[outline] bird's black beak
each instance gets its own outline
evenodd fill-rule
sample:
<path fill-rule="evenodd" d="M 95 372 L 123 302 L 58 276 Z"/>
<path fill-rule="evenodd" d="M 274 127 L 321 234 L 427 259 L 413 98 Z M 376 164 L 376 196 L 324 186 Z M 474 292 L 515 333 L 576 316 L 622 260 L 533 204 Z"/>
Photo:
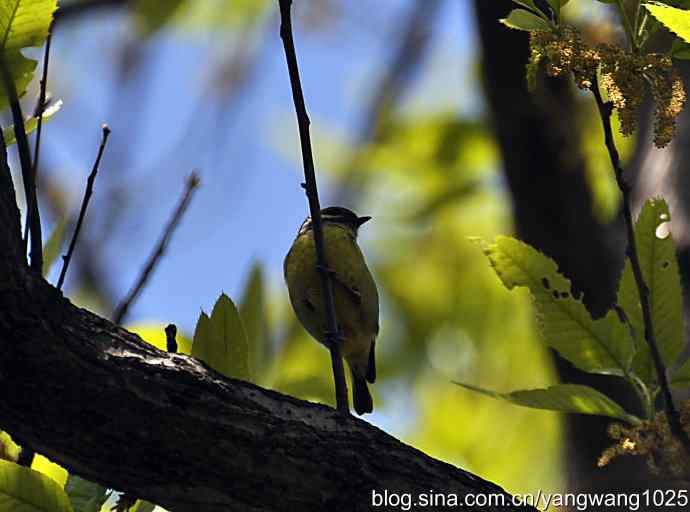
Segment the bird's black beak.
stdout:
<path fill-rule="evenodd" d="M 368 216 L 364 216 L 362 217 L 358 217 L 357 222 L 357 227 L 359 227 L 368 221 L 371 220 L 372 217 Z"/>

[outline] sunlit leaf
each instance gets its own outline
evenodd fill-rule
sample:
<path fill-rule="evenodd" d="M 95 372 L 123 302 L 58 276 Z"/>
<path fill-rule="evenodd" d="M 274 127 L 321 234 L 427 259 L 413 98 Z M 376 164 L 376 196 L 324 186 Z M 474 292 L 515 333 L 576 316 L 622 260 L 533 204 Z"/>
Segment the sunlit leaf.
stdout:
<path fill-rule="evenodd" d="M 9 50 L 5 55 L 5 59 L 11 75 L 13 77 L 17 91 L 17 95 L 20 97 L 24 95 L 27 87 L 33 77 L 33 73 L 37 64 L 35 60 L 29 59 L 25 57 L 17 50 Z M 4 87 L 0 83 L 0 110 L 6 108 L 9 104 L 7 95 Z"/>
<path fill-rule="evenodd" d="M 156 505 L 152 503 L 145 500 L 138 500 L 135 504 L 130 510 L 130 512 L 152 512 L 156 507 Z"/>
<path fill-rule="evenodd" d="M 11 437 L 8 433 L 4 431 L 0 431 L 0 459 L 11 460 L 16 461 L 19 455 L 20 447 L 13 441 Z"/>
<path fill-rule="evenodd" d="M 99 512 L 110 494 L 107 488 L 99 484 L 84 479 L 75 475 L 70 475 L 65 486 L 65 491 L 70 499 L 75 512 Z"/>
<path fill-rule="evenodd" d="M 68 478 L 68 471 L 60 465 L 51 461 L 46 457 L 40 454 L 36 454 L 33 460 L 31 468 L 34 470 L 39 472 L 55 481 L 59 486 L 64 487 Z"/>
<path fill-rule="evenodd" d="M 43 271 L 44 278 L 49 273 L 53 264 L 59 255 L 64 238 L 64 234 L 66 223 L 66 218 L 63 217 L 57 221 L 43 249 L 43 256 L 44 260 Z"/>
<path fill-rule="evenodd" d="M 57 0 L 3 0 L 0 4 L 0 47 L 4 50 L 18 50 L 26 47 L 42 45 L 46 38 L 57 6 Z"/>
<path fill-rule="evenodd" d="M 25 512 L 73 512 L 72 506 L 63 488 L 50 478 L 36 471 L 5 460 L 0 460 L 0 509 L 10 511 L 15 510 Z"/>
<path fill-rule="evenodd" d="M 547 31 L 551 30 L 549 23 L 541 17 L 529 11 L 522 9 L 515 9 L 509 13 L 508 17 L 500 20 L 502 23 L 510 28 L 527 31 Z"/>
<path fill-rule="evenodd" d="M 650 199 L 645 204 L 635 225 L 636 245 L 643 277 L 649 292 L 649 298 L 656 341 L 666 367 L 671 367 L 678 357 L 684 346 L 683 334 L 684 328 L 682 292 L 674 242 L 670 232 L 670 215 L 668 206 L 663 199 Z M 648 345 L 644 337 L 644 325 L 638 290 L 634 278 L 629 259 L 627 259 L 619 287 L 618 296 L 618 304 L 624 311 L 634 330 L 638 349 L 633 361 L 633 370 L 647 383 L 656 382 L 656 373 Z"/>
<path fill-rule="evenodd" d="M 645 7 L 652 15 L 669 30 L 687 42 L 690 42 L 690 11 L 674 7 L 658 2 L 647 2 Z"/>
<path fill-rule="evenodd" d="M 545 389 L 521 390 L 508 393 L 501 393 L 458 382 L 454 382 L 459 386 L 497 399 L 505 400 L 514 404 L 526 407 L 571 413 L 606 416 L 618 419 L 637 425 L 641 421 L 634 416 L 627 413 L 619 404 L 600 392 L 588 386 L 569 384 L 560 384 L 551 386 Z"/>
<path fill-rule="evenodd" d="M 216 303 L 210 317 L 202 312 L 195 331 L 192 349 L 192 356 L 199 358 L 224 375 L 235 378 L 251 381 L 247 336 L 238 311 L 231 299 L 223 293 Z"/>
<path fill-rule="evenodd" d="M 59 111 L 63 104 L 63 100 L 59 100 L 44 110 L 43 117 L 43 122 L 49 121 L 56 112 Z M 14 125 L 10 125 L 2 130 L 6 145 L 9 146 L 16 143 L 16 138 L 14 130 Z M 38 125 L 38 117 L 32 117 L 24 121 L 25 133 L 28 135 L 36 129 Z"/>
<path fill-rule="evenodd" d="M 495 243 L 481 245 L 495 271 L 508 290 L 520 285 L 529 288 L 534 299 L 541 331 L 545 342 L 580 369 L 590 372 L 608 374 L 621 374 L 628 368 L 634 352 L 634 345 L 626 325 L 610 310 L 605 317 L 594 320 L 586 309 L 580 298 L 573 298 L 570 281 L 559 273 L 555 262 L 532 247 L 516 239 L 501 236 L 496 238 Z"/>
<path fill-rule="evenodd" d="M 258 263 L 253 265 L 243 292 L 239 308 L 239 313 L 246 331 L 249 348 L 249 357 L 250 365 L 257 379 L 264 379 L 266 370 L 270 367 L 273 348 L 267 315 L 265 291 L 265 284 L 262 267 Z"/>

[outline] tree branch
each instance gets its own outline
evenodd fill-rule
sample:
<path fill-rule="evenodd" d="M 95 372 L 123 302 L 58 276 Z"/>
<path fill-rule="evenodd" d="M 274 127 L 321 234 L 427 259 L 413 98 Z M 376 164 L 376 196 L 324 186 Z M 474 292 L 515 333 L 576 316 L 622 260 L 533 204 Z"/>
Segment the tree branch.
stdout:
<path fill-rule="evenodd" d="M 317 264 L 317 269 L 321 277 L 321 282 L 324 299 L 327 324 L 326 342 L 330 352 L 335 384 L 337 408 L 343 414 L 349 415 L 348 397 L 341 352 L 338 336 L 338 326 L 334 302 L 332 278 L 328 268 L 324 247 L 321 212 L 316 181 L 309 129 L 310 121 L 308 116 L 302 91 L 294 43 L 292 35 L 291 14 L 291 8 L 292 0 L 279 0 L 281 19 L 280 35 L 283 42 L 297 118 L 301 145 L 305 178 L 305 188 L 309 203 L 316 254 Z"/>
<path fill-rule="evenodd" d="M 649 346 L 664 399 L 665 407 L 671 431 L 684 448 L 688 456 L 690 456 L 690 439 L 682 426 L 679 413 L 674 404 L 664 365 L 656 340 L 649 298 L 649 289 L 644 281 L 638 254 L 631 208 L 631 186 L 625 179 L 624 173 L 613 135 L 611 120 L 613 105 L 603 101 L 596 78 L 592 80 L 591 90 L 596 101 L 598 108 L 604 132 L 605 142 L 617 183 L 622 195 L 622 204 L 628 242 L 627 255 L 630 261 L 632 270 L 639 295 L 645 329 L 645 338 Z"/>
<path fill-rule="evenodd" d="M 41 225 L 36 192 L 36 183 L 34 179 L 28 140 L 26 135 L 23 116 L 14 80 L 4 56 L 0 56 L 0 73 L 5 90 L 7 94 L 11 109 L 14 125 L 14 129 L 20 161 L 27 205 L 27 223 L 29 223 L 31 240 L 30 261 L 31 268 L 40 275 L 43 265 Z"/>
<path fill-rule="evenodd" d="M 63 256 L 63 264 L 57 285 L 57 289 L 61 290 L 79 235 L 88 205 L 93 192 L 93 188 L 95 180 L 99 167 L 100 162 L 110 133 L 110 128 L 106 125 L 102 125 L 102 140 L 92 170 L 87 179 L 87 184 L 81 206 L 74 233 L 69 246 L 67 254 Z"/>
<path fill-rule="evenodd" d="M 121 303 L 117 306 L 113 315 L 113 321 L 117 324 L 121 324 L 125 318 L 131 306 L 145 286 L 165 251 L 171 237 L 178 225 L 188 206 L 194 191 L 197 187 L 199 183 L 199 178 L 195 171 L 186 179 L 185 189 L 182 197 L 171 218 L 165 228 L 162 236 L 148 260 L 137 280 Z"/>

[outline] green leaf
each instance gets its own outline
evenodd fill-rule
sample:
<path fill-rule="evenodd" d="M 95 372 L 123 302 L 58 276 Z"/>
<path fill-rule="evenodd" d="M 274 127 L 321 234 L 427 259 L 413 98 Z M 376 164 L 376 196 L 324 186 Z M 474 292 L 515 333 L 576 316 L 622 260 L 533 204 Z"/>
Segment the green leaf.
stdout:
<path fill-rule="evenodd" d="M 54 114 L 62 108 L 63 100 L 59 100 L 47 108 L 46 108 L 43 114 L 43 123 L 51 119 Z M 3 129 L 3 136 L 7 147 L 17 142 L 14 131 L 14 125 L 10 125 Z M 38 117 L 29 117 L 25 122 L 25 133 L 28 135 L 36 129 L 38 125 Z"/>
<path fill-rule="evenodd" d="M 674 372 L 671 378 L 671 384 L 674 386 L 679 386 L 686 387 L 690 386 L 690 359 L 689 359 L 675 372 Z"/>
<path fill-rule="evenodd" d="M 595 389 L 585 385 L 563 384 L 554 385 L 544 389 L 522 390 L 509 393 L 500 393 L 458 382 L 454 383 L 470 390 L 498 399 L 505 400 L 516 405 L 533 408 L 571 413 L 605 416 L 622 420 L 634 424 L 640 423 L 639 418 L 627 413 L 619 404 Z"/>
<path fill-rule="evenodd" d="M 35 60 L 29 59 L 25 57 L 18 51 L 14 50 L 10 50 L 5 55 L 6 63 L 14 80 L 18 97 L 24 96 L 27 87 L 33 77 L 33 73 L 37 64 Z M 0 110 L 5 109 L 9 104 L 6 92 L 4 87 L 0 84 Z M 3 134 L 6 132 L 3 129 Z"/>
<path fill-rule="evenodd" d="M 257 263 L 253 265 L 243 293 L 239 309 L 241 319 L 245 328 L 249 345 L 249 357 L 250 365 L 256 378 L 261 379 L 265 377 L 266 371 L 270 368 L 273 352 L 272 339 L 267 314 L 265 292 L 265 282 L 262 267 Z"/>
<path fill-rule="evenodd" d="M 541 17 L 529 11 L 522 9 L 515 9 L 509 13 L 508 17 L 500 20 L 500 22 L 510 28 L 527 31 L 547 31 L 551 30 L 551 27 L 547 21 Z"/>
<path fill-rule="evenodd" d="M 137 500 L 134 506 L 130 510 L 130 512 L 152 512 L 156 507 L 156 505 L 150 502 L 143 500 Z"/>
<path fill-rule="evenodd" d="M 662 24 L 669 30 L 687 42 L 690 42 L 690 11 L 674 7 L 658 2 L 645 3 L 645 8 Z"/>
<path fill-rule="evenodd" d="M 24 512 L 72 512 L 73 510 L 68 497 L 64 490 L 54 481 L 41 473 L 5 460 L 0 460 L 0 506 L 1 510 Z"/>
<path fill-rule="evenodd" d="M 165 1 L 155 0 L 135 0 L 132 11 L 139 33 L 143 36 L 150 36 L 160 29 L 170 21 L 185 2 L 185 0 L 169 0 Z"/>
<path fill-rule="evenodd" d="M 533 0 L 512 0 L 514 3 L 526 8 L 526 9 L 531 10 L 538 14 L 541 12 L 539 8 L 536 5 Z"/>
<path fill-rule="evenodd" d="M 0 47 L 4 50 L 18 50 L 26 47 L 42 45 L 46 38 L 57 6 L 57 0 L 2 0 L 0 4 Z"/>
<path fill-rule="evenodd" d="M 685 42 L 681 38 L 676 38 L 673 43 L 670 52 L 671 57 L 680 60 L 690 60 L 690 44 Z"/>
<path fill-rule="evenodd" d="M 498 237 L 494 244 L 482 244 L 482 248 L 500 279 L 509 290 L 519 285 L 529 288 L 536 305 L 538 322 L 545 342 L 580 369 L 588 372 L 622 375 L 629 366 L 633 355 L 634 346 L 626 325 L 611 310 L 602 318 L 594 320 L 586 309 L 580 298 L 573 298 L 570 281 L 559 273 L 555 262 L 529 245 L 509 237 Z"/>
<path fill-rule="evenodd" d="M 19 455 L 20 447 L 13 441 L 11 437 L 8 433 L 4 431 L 0 431 L 0 459 L 16 461 Z"/>
<path fill-rule="evenodd" d="M 59 254 L 64 238 L 64 234 L 66 223 L 66 218 L 63 217 L 57 221 L 46 243 L 43 248 L 43 255 L 44 259 L 43 274 L 45 278 L 50 271 L 52 266 Z"/>
<path fill-rule="evenodd" d="M 219 298 L 214 307 L 210 318 L 202 311 L 196 327 L 192 349 L 192 356 L 199 358 L 221 373 L 229 377 L 251 381 L 248 358 L 248 345 L 247 336 L 238 311 L 231 299 L 223 293 Z"/>
<path fill-rule="evenodd" d="M 678 357 L 684 346 L 683 336 L 684 328 L 682 292 L 674 242 L 668 228 L 671 219 L 668 206 L 663 199 L 650 199 L 645 204 L 637 220 L 635 227 L 635 239 L 643 277 L 648 290 L 655 336 L 660 353 L 666 366 L 671 367 Z M 629 260 L 627 258 L 618 293 L 618 304 L 624 311 L 635 332 L 636 343 L 638 350 L 633 360 L 632 370 L 646 383 L 656 382 L 656 373 L 650 351 L 644 336 L 644 325 L 638 290 L 634 278 Z"/>
<path fill-rule="evenodd" d="M 70 475 L 65 486 L 65 491 L 70 499 L 75 512 L 99 512 L 110 494 L 107 488 L 99 484 L 87 480 L 75 475 Z"/>

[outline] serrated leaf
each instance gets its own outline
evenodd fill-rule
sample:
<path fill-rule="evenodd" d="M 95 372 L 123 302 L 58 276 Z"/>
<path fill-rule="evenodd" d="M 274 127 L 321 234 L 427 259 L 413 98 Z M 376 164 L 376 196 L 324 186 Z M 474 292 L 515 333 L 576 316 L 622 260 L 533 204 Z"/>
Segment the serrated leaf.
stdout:
<path fill-rule="evenodd" d="M 649 291 L 649 298 L 656 341 L 666 367 L 671 367 L 678 357 L 684 346 L 683 334 L 684 328 L 682 292 L 674 242 L 670 233 L 664 239 L 657 237 L 657 230 L 662 230 L 670 225 L 660 226 L 671 219 L 668 206 L 663 199 L 650 199 L 645 204 L 637 220 L 635 227 L 635 234 L 637 250 L 644 281 Z M 619 286 L 618 297 L 618 304 L 625 312 L 634 330 L 638 350 L 633 360 L 632 370 L 646 383 L 656 382 L 656 372 L 647 342 L 644 338 L 644 325 L 638 290 L 633 275 L 629 259 L 627 259 Z"/>
<path fill-rule="evenodd" d="M 271 363 L 273 352 L 272 340 L 267 315 L 265 292 L 265 284 L 262 267 L 258 263 L 253 265 L 242 295 L 239 311 L 246 332 L 249 345 L 249 357 L 250 365 L 257 379 L 263 378 Z"/>
<path fill-rule="evenodd" d="M 28 512 L 72 512 L 73 510 L 68 497 L 62 488 L 54 481 L 41 473 L 5 460 L 0 460 L 0 510 Z"/>
<path fill-rule="evenodd" d="M 62 107 L 63 101 L 59 100 L 47 108 L 46 108 L 43 114 L 43 123 L 49 121 L 56 112 Z M 6 146 L 9 146 L 16 143 L 16 138 L 14 130 L 14 125 L 10 125 L 3 129 L 3 136 L 5 140 Z M 38 117 L 32 117 L 25 120 L 25 133 L 28 135 L 36 129 L 38 125 Z"/>
<path fill-rule="evenodd" d="M 529 245 L 509 237 L 497 237 L 494 244 L 482 244 L 483 250 L 503 284 L 509 289 L 519 286 L 528 287 L 534 300 L 541 332 L 544 341 L 577 367 L 587 372 L 620 375 L 629 367 L 634 351 L 633 341 L 625 323 L 621 321 L 613 311 L 609 311 L 602 319 L 593 319 L 580 299 L 573 298 L 570 281 L 559 273 L 555 262 Z"/>
<path fill-rule="evenodd" d="M 681 9 L 657 2 L 652 2 L 644 4 L 648 12 L 669 30 L 687 42 L 690 42 L 690 11 Z"/>
<path fill-rule="evenodd" d="M 690 359 L 689 359 L 675 372 L 674 372 L 671 378 L 671 383 L 673 386 L 686 387 L 690 386 Z"/>
<path fill-rule="evenodd" d="M 44 259 L 43 274 L 44 278 L 50 271 L 52 266 L 59 254 L 64 238 L 64 234 L 66 223 L 66 218 L 63 217 L 57 221 L 46 243 L 43 248 L 43 255 Z"/>
<path fill-rule="evenodd" d="M 26 47 L 42 45 L 46 38 L 57 6 L 57 0 L 3 0 L 0 4 L 0 48 L 7 50 L 18 50 Z"/>
<path fill-rule="evenodd" d="M 229 377 L 251 381 L 248 358 L 248 345 L 246 333 L 237 309 L 228 296 L 222 293 L 214 307 L 210 317 L 202 312 L 196 327 L 192 349 L 192 356 L 199 358 L 221 373 Z"/>
<path fill-rule="evenodd" d="M 65 491 L 70 499 L 75 512 L 99 512 L 110 494 L 107 488 L 99 484 L 87 480 L 75 475 L 70 475 L 65 486 Z"/>
<path fill-rule="evenodd" d="M 539 409 L 582 414 L 605 416 L 618 419 L 637 425 L 641 421 L 636 417 L 627 413 L 619 404 L 595 389 L 585 385 L 563 384 L 551 386 L 545 389 L 521 390 L 508 393 L 501 393 L 458 382 L 454 382 L 458 385 L 470 390 L 498 399 L 505 400 L 516 405 Z"/>
<path fill-rule="evenodd" d="M 508 17 L 499 21 L 510 28 L 527 31 L 546 31 L 551 30 L 551 27 L 547 21 L 541 17 L 531 12 L 524 9 L 515 9 L 509 13 Z"/>

